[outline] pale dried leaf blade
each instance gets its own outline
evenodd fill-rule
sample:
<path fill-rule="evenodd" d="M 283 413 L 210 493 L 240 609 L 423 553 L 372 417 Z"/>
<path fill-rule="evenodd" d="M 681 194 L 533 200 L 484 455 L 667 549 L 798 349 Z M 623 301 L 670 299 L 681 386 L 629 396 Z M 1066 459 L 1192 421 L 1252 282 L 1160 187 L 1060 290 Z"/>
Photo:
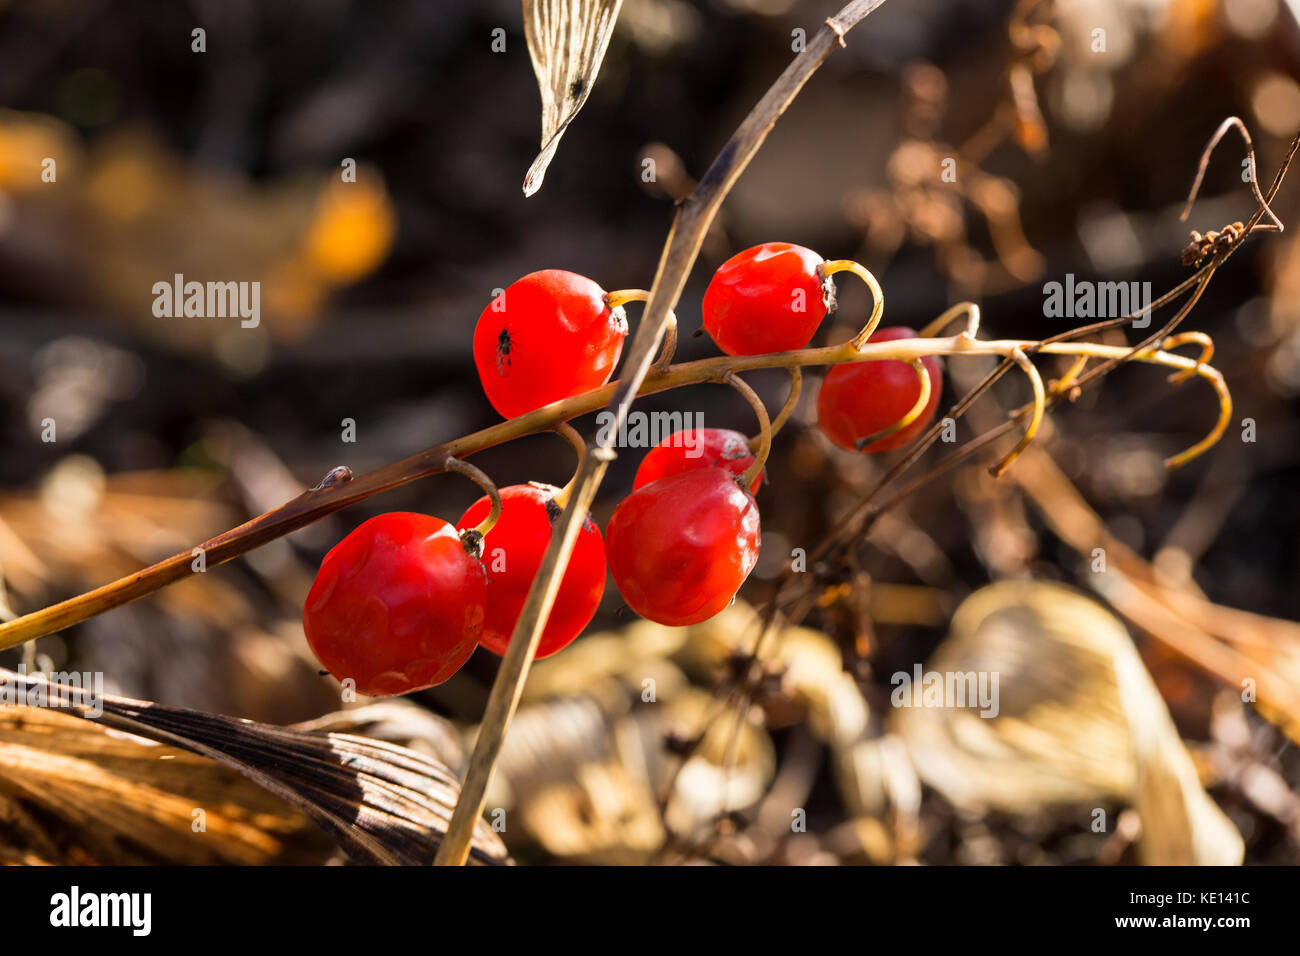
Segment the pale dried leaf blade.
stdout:
<path fill-rule="evenodd" d="M 523 5 L 526 40 L 538 82 L 542 103 L 542 148 L 526 175 L 523 188 L 527 197 L 539 189 L 564 131 L 586 102 L 607 48 L 623 0 L 524 0 Z"/>
<path fill-rule="evenodd" d="M 1239 866 L 1244 858 L 1244 841 L 1235 826 L 1201 786 L 1192 758 L 1179 739 L 1176 728 L 1152 678 L 1136 654 L 1115 660 L 1116 672 L 1139 768 L 1134 804 L 1142 821 L 1140 860 L 1149 865 L 1192 865 Z"/>
<path fill-rule="evenodd" d="M 1205 791 L 1166 705 L 1122 623 L 1101 605 L 1075 590 L 1052 582 L 1008 580 L 989 585 L 967 598 L 954 614 L 950 633 L 925 666 L 927 674 L 998 674 L 1000 681 L 997 714 L 986 719 L 973 707 L 900 707 L 893 718 L 922 778 L 958 805 L 980 810 L 991 808 L 1018 815 L 1060 805 L 1095 806 L 1098 801 L 1119 800 L 1136 808 L 1142 824 L 1138 855 L 1143 864 L 1240 865 L 1245 846 L 1234 825 Z"/>
<path fill-rule="evenodd" d="M 419 865 L 432 862 L 459 793 L 459 783 L 452 771 L 435 759 L 389 743 L 348 734 L 312 732 L 102 694 L 102 715 L 93 718 L 87 710 L 94 701 L 79 687 L 48 685 L 50 705 L 94 722 L 189 750 L 228 765 L 302 811 L 330 834 L 358 863 Z M 481 821 L 475 829 L 470 861 L 484 865 L 511 862 L 500 839 Z M 45 682 L 0 669 L 0 680 L 30 685 Z"/>

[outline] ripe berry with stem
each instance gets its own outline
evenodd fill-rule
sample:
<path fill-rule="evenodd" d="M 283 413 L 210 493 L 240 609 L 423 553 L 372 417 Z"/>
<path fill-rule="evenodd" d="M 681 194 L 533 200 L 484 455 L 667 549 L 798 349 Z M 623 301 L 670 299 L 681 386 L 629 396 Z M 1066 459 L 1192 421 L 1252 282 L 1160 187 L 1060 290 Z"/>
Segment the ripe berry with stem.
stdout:
<path fill-rule="evenodd" d="M 725 468 L 740 476 L 752 466 L 755 452 L 761 447 L 764 440 L 770 442 L 793 413 L 802 391 L 802 372 L 797 366 L 790 369 L 791 387 L 787 398 L 776 418 L 772 419 L 769 434 L 748 439 L 741 433 L 725 429 L 690 429 L 675 433 L 651 449 L 642 460 L 634 480 L 634 490 L 662 477 L 688 470 L 716 466 Z M 755 495 L 762 483 L 763 473 L 761 468 L 748 489 Z"/>
<path fill-rule="evenodd" d="M 352 679 L 358 692 L 377 697 L 405 694 L 445 682 L 468 660 L 479 641 L 486 612 L 487 576 L 480 558 L 482 540 L 501 511 L 490 482 L 478 469 L 453 459 L 451 467 L 483 482 L 495 501 L 482 524 L 460 533 L 445 521 L 429 515 L 405 512 L 386 513 L 367 520 L 327 553 L 303 607 L 303 625 L 308 643 L 320 663 L 340 681 Z"/>
<path fill-rule="evenodd" d="M 942 386 L 942 372 L 936 357 L 926 356 L 911 363 L 892 359 L 856 362 L 836 366 L 826 376 L 818 396 L 818 419 L 820 428 L 838 445 L 846 449 L 874 453 L 889 451 L 909 443 L 929 425 L 937 408 Z M 867 341 L 880 342 L 916 337 L 915 330 L 903 327 L 885 327 L 876 330 Z"/>
<path fill-rule="evenodd" d="M 827 312 L 828 294 L 819 267 L 824 260 L 814 251 L 791 243 L 769 242 L 739 252 L 717 269 L 703 297 L 704 328 L 724 352 L 731 355 L 750 355 L 801 349 L 809 343 Z"/>
<path fill-rule="evenodd" d="M 479 377 L 490 403 L 504 416 L 512 419 L 542 406 L 602 386 L 610 379 L 618 360 L 627 330 L 626 316 L 619 304 L 609 305 L 600 286 L 585 277 L 562 270 L 547 270 L 531 273 L 511 284 L 481 313 L 474 333 L 473 350 Z"/>
<path fill-rule="evenodd" d="M 481 638 L 482 645 L 497 654 L 504 656 L 529 590 L 541 564 L 554 524 L 564 505 L 561 488 L 532 482 L 501 489 L 502 517 L 483 539 L 484 559 L 488 574 L 486 615 Z M 589 516 L 585 520 L 562 579 L 558 594 L 540 639 L 536 655 L 539 659 L 555 653 L 571 643 L 591 621 L 603 596 L 606 574 L 605 548 L 599 530 Z M 489 512 L 490 500 L 485 496 L 470 506 L 458 524 L 460 528 L 474 527 Z"/>
<path fill-rule="evenodd" d="M 623 597 L 632 609 L 647 619 L 670 626 L 690 625 L 712 617 L 730 603 L 757 561 L 760 542 L 760 518 L 757 504 L 747 489 L 756 481 L 770 450 L 770 422 L 760 400 L 743 381 L 728 372 L 727 379 L 756 407 L 762 426 L 761 448 L 749 468 L 739 478 L 724 467 L 704 467 L 671 474 L 637 488 L 617 507 L 607 527 L 606 544 L 610 570 Z"/>
<path fill-rule="evenodd" d="M 760 536 L 759 512 L 753 497 L 740 487 L 734 474 L 722 468 L 712 467 L 673 474 L 637 489 L 618 506 L 607 527 L 606 537 L 609 566 L 621 594 L 633 610 L 649 620 L 672 626 L 694 624 L 712 617 L 729 604 L 757 561 Z"/>
<path fill-rule="evenodd" d="M 634 491 L 661 478 L 691 470 L 713 467 L 722 468 L 737 476 L 744 474 L 754 462 L 747 437 L 739 432 L 727 429 L 701 428 L 676 432 L 649 450 L 640 463 L 633 484 Z M 750 494 L 756 494 L 763 478 L 760 471 L 749 487 Z"/>

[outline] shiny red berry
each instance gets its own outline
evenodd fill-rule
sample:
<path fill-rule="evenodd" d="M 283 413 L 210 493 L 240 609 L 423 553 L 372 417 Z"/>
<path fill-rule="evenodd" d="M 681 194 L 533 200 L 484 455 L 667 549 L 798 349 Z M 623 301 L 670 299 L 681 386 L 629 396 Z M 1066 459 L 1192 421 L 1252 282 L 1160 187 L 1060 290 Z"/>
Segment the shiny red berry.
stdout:
<path fill-rule="evenodd" d="M 909 443 L 928 427 L 933 418 L 939 402 L 943 378 L 938 359 L 927 355 L 921 360 L 930 380 L 930 397 L 922 413 L 915 421 L 892 435 L 858 449 L 857 444 L 860 440 L 883 431 L 904 417 L 919 399 L 921 386 L 916 373 L 909 363 L 899 360 L 866 361 L 837 365 L 825 377 L 818 396 L 818 418 L 821 429 L 838 445 L 847 449 L 875 453 L 889 451 Z M 916 337 L 915 330 L 903 327 L 886 327 L 877 329 L 870 337 L 871 343 Z"/>
<path fill-rule="evenodd" d="M 729 429 L 702 428 L 676 432 L 649 450 L 640 463 L 634 481 L 634 490 L 666 476 L 692 470 L 713 467 L 724 468 L 739 478 L 754 461 L 745 435 Z M 750 494 L 757 493 L 761 484 L 761 471 L 750 484 Z"/>
<path fill-rule="evenodd" d="M 748 355 L 799 349 L 808 345 L 826 313 L 822 278 L 816 269 L 824 261 L 815 251 L 790 243 L 772 242 L 753 247 L 735 255 L 717 270 L 703 297 L 704 328 L 724 352 L 731 355 Z"/>
<path fill-rule="evenodd" d="M 454 528 L 443 520 L 425 514 L 394 512 L 374 517 L 362 524 L 326 554 L 304 606 L 303 623 L 308 643 L 320 663 L 341 681 L 351 678 L 360 693 L 377 697 L 404 694 L 445 682 L 468 660 L 479 641 L 485 614 L 487 579 L 483 564 L 468 552 Z"/>
<path fill-rule="evenodd" d="M 549 541 L 554 522 L 563 511 L 553 500 L 560 489 L 544 484 L 532 483 L 501 488 L 502 510 L 499 520 L 483 538 L 483 560 L 488 572 L 487 605 L 481 644 L 496 654 L 504 656 L 527 595 L 540 566 Z M 582 525 L 535 656 L 541 658 L 556 653 L 574 640 L 591 621 L 603 595 L 606 575 L 605 548 L 598 529 L 588 516 Z M 486 496 L 471 505 L 458 524 L 463 529 L 476 527 L 489 513 L 490 502 Z"/>
<path fill-rule="evenodd" d="M 497 412 L 510 419 L 539 407 L 607 384 L 616 366 L 627 331 L 626 319 L 621 309 L 612 310 L 603 302 L 604 291 L 592 280 L 563 270 L 544 270 L 527 275 L 510 285 L 481 313 L 475 331 L 473 345 L 474 358 L 485 393 Z"/>
<path fill-rule="evenodd" d="M 691 625 L 712 617 L 729 604 L 756 563 L 760 544 L 760 514 L 753 497 L 740 487 L 730 471 L 717 467 L 687 471 L 659 479 L 634 491 L 618 505 L 606 529 L 606 545 L 610 570 L 623 598 L 634 611 L 652 621 L 671 626 Z"/>

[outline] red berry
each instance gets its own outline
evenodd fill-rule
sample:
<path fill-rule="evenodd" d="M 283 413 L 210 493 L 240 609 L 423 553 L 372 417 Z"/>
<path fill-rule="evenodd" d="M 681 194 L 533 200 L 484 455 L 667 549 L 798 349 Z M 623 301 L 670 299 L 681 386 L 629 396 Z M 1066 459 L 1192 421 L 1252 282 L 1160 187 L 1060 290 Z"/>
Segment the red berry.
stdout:
<path fill-rule="evenodd" d="M 916 373 L 909 363 L 899 360 L 874 360 L 837 365 L 829 372 L 822 384 L 818 397 L 819 426 L 836 444 L 847 449 L 875 453 L 889 451 L 909 443 L 929 425 L 934 416 L 939 400 L 943 381 L 941 368 L 935 356 L 926 356 L 921 360 L 930 380 L 930 397 L 921 415 L 910 424 L 892 435 L 858 449 L 856 442 L 886 429 L 904 417 L 919 400 L 921 387 Z M 903 327 L 886 327 L 877 329 L 870 337 L 871 343 L 916 337 L 915 330 Z"/>
<path fill-rule="evenodd" d="M 735 255 L 717 270 L 703 297 L 703 323 L 706 330 L 724 352 L 731 355 L 749 355 L 799 349 L 808 345 L 826 313 L 822 278 L 816 269 L 824 261 L 815 251 L 790 243 L 772 242 L 753 247 Z"/>
<path fill-rule="evenodd" d="M 485 393 L 499 413 L 511 419 L 542 406 L 601 386 L 609 381 L 618 360 L 628 327 L 622 309 L 611 310 L 604 302 L 604 291 L 591 279 L 561 270 L 544 270 L 527 275 L 510 285 L 481 313 L 475 331 L 473 345 L 474 358 Z"/>
<path fill-rule="evenodd" d="M 555 522 L 562 510 L 553 500 L 559 489 L 545 484 L 532 483 L 501 488 L 502 510 L 499 520 L 484 537 L 483 559 L 488 571 L 487 611 L 480 643 L 496 654 L 504 656 L 527 595 L 540 566 Z M 582 526 L 541 638 L 536 656 L 541 659 L 562 649 L 574 640 L 592 619 L 603 595 L 606 575 L 605 548 L 599 531 L 589 516 Z M 488 514 L 491 500 L 485 496 L 470 506 L 458 524 L 463 529 L 476 527 Z"/>
<path fill-rule="evenodd" d="M 739 478 L 753 463 L 754 459 L 750 452 L 747 437 L 735 430 L 704 428 L 687 430 L 675 433 L 652 448 L 641 461 L 634 480 L 634 490 L 666 476 L 697 469 L 720 466 Z M 761 485 L 762 476 L 761 471 L 750 484 L 750 494 L 756 493 Z"/>
<path fill-rule="evenodd" d="M 326 554 L 304 606 L 303 623 L 308 643 L 321 664 L 340 680 L 353 679 L 359 693 L 379 697 L 408 693 L 447 681 L 465 662 L 478 644 L 485 613 L 487 582 L 483 564 L 467 552 L 455 529 L 443 520 L 423 514 L 396 512 L 370 518 Z"/>
<path fill-rule="evenodd" d="M 729 604 L 757 561 L 760 541 L 760 514 L 753 497 L 740 487 L 731 472 L 720 468 L 704 468 L 671 475 L 639 488 L 620 503 L 607 526 L 606 543 L 610 569 L 623 598 L 639 615 L 662 624 L 676 626 L 694 624 L 712 617 Z"/>

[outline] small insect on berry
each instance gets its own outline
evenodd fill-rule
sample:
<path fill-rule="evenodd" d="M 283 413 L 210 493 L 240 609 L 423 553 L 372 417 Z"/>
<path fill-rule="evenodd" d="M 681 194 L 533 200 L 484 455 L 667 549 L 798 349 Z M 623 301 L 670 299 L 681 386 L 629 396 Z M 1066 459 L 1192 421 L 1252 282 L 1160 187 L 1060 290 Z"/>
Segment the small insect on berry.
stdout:
<path fill-rule="evenodd" d="M 800 349 L 808 345 L 827 313 L 831 287 L 818 270 L 824 259 L 814 251 L 791 243 L 771 242 L 750 248 L 734 256 L 718 268 L 705 293 L 703 303 L 704 328 L 724 352 L 731 355 L 749 355 Z"/>
<path fill-rule="evenodd" d="M 834 366 L 823 381 L 818 397 L 818 423 L 823 432 L 842 448 L 870 453 L 886 452 L 910 443 L 930 424 L 937 408 L 942 388 L 942 370 L 935 356 L 924 356 L 922 362 L 930 381 L 930 396 L 922 412 L 913 422 L 894 433 L 860 447 L 865 440 L 886 430 L 904 418 L 920 399 L 921 387 L 916 371 L 907 362 L 891 359 L 855 362 Z M 884 327 L 876 330 L 869 338 L 870 342 L 890 341 L 915 337 L 915 330 L 902 327 Z"/>
<path fill-rule="evenodd" d="M 485 393 L 497 412 L 510 419 L 542 406 L 602 386 L 610 379 L 618 360 L 627 331 L 626 316 L 621 308 L 610 309 L 604 299 L 605 292 L 592 280 L 564 270 L 544 270 L 527 275 L 511 284 L 480 314 L 473 339 L 474 359 Z"/>
<path fill-rule="evenodd" d="M 754 458 L 749 449 L 748 438 L 739 432 L 726 429 L 703 428 L 685 430 L 673 434 L 649 450 L 640 463 L 634 481 L 634 490 L 666 476 L 692 470 L 713 467 L 724 468 L 739 477 L 753 464 Z M 753 479 L 749 491 L 756 495 L 762 481 L 761 473 Z"/>
<path fill-rule="evenodd" d="M 540 567 L 555 522 L 562 510 L 554 500 L 560 490 L 547 484 L 532 483 L 501 488 L 502 511 L 499 520 L 483 538 L 483 559 L 488 573 L 487 604 L 481 644 L 500 656 L 505 654 L 528 593 Z M 588 515 L 581 528 L 552 609 L 540 639 L 536 657 L 543 658 L 555 653 L 571 643 L 591 621 L 603 595 L 606 575 L 605 548 L 599 531 Z M 475 528 L 490 511 L 490 499 L 485 496 L 470 506 L 458 524 L 461 529 Z"/>
<path fill-rule="evenodd" d="M 340 681 L 351 678 L 360 694 L 378 697 L 405 694 L 445 682 L 468 660 L 479 641 L 485 616 L 488 579 L 472 536 L 465 541 L 449 523 L 425 514 L 394 512 L 368 519 L 327 553 L 305 602 L 302 621 L 308 643 L 320 663 Z"/>
<path fill-rule="evenodd" d="M 505 326 L 498 335 L 496 357 L 496 366 L 499 375 L 504 377 L 509 374 L 511 363 L 511 335 L 509 329 Z"/>
<path fill-rule="evenodd" d="M 715 615 L 729 604 L 757 562 L 760 543 L 760 518 L 757 504 L 729 470 L 711 466 L 670 475 L 640 487 L 619 504 L 607 525 L 606 544 L 610 570 L 623 598 L 639 615 L 663 625 L 680 626 L 697 623 Z"/>

